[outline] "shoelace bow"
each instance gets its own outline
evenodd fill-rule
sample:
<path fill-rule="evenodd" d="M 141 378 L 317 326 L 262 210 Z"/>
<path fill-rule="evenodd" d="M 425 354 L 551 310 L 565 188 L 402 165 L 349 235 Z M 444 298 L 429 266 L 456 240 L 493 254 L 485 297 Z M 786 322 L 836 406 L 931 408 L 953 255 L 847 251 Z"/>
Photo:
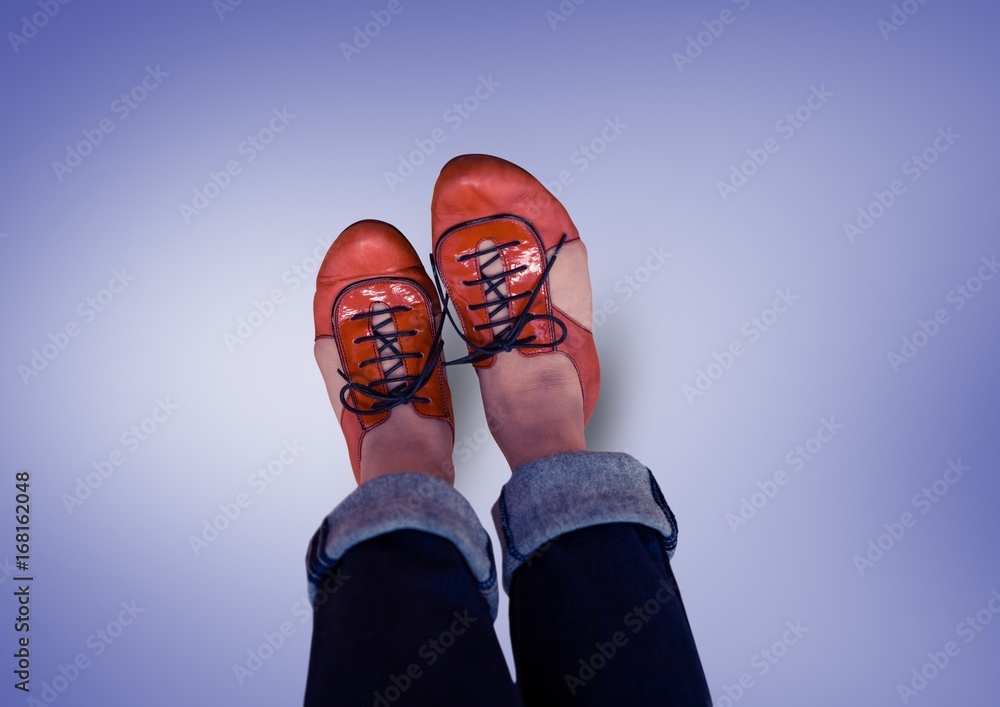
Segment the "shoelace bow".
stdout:
<path fill-rule="evenodd" d="M 383 377 L 366 384 L 352 381 L 341 369 L 337 371 L 347 383 L 340 391 L 340 400 L 346 410 L 359 415 L 371 415 L 385 412 L 397 406 L 413 402 L 430 403 L 430 398 L 416 395 L 418 391 L 427 383 L 437 366 L 443 347 L 441 327 L 438 327 L 422 371 L 417 375 L 392 375 L 405 366 L 404 360 L 410 358 L 425 358 L 425 353 L 402 353 L 399 338 L 417 335 L 417 330 L 385 332 L 385 326 L 394 323 L 392 314 L 413 309 L 406 306 L 397 306 L 381 310 L 360 313 L 352 316 L 351 320 L 372 319 L 379 316 L 390 315 L 378 324 L 373 325 L 371 334 L 354 339 L 355 344 L 371 341 L 377 341 L 377 355 L 360 363 L 358 368 L 395 360 L 395 365 L 385 371 Z M 353 391 L 357 394 L 372 398 L 376 401 L 369 410 L 361 410 L 348 401 L 348 391 Z M 381 355 L 388 350 L 390 355 Z"/>
<path fill-rule="evenodd" d="M 385 332 L 384 327 L 393 323 L 392 313 L 410 311 L 411 307 L 401 306 L 356 314 L 351 320 L 372 319 L 379 316 L 387 316 L 384 320 L 372 326 L 372 334 L 353 339 L 355 344 L 371 341 L 377 341 L 377 356 L 361 362 L 358 368 L 390 361 L 396 362 L 381 378 L 365 384 L 352 381 L 340 368 L 337 373 L 348 383 L 340 390 L 340 400 L 346 410 L 359 415 L 371 415 L 385 412 L 397 406 L 414 402 L 430 403 L 430 399 L 416 394 L 429 380 L 439 361 L 446 366 L 482 361 L 500 353 L 520 348 L 548 348 L 562 343 L 568 335 L 567 326 L 556 316 L 545 314 L 531 314 L 530 310 L 547 278 L 567 237 L 564 233 L 535 286 L 524 292 L 503 296 L 499 288 L 508 276 L 519 273 L 528 268 L 524 265 L 475 280 L 460 282 L 467 287 L 486 285 L 485 296 L 495 295 L 497 299 L 469 306 L 470 310 L 488 309 L 489 323 L 473 327 L 475 331 L 507 325 L 488 345 L 480 346 L 465 336 L 448 307 L 450 299 L 441 283 L 436 262 L 431 255 L 432 270 L 444 313 L 460 337 L 474 352 L 462 358 L 451 361 L 443 361 L 442 328 L 438 327 L 421 374 L 393 376 L 407 358 L 425 358 L 423 352 L 403 353 L 398 339 L 418 334 L 416 330 Z M 550 321 L 561 329 L 560 335 L 552 342 L 535 343 L 536 335 L 521 336 L 525 327 L 533 321 Z M 482 270 L 499 261 L 501 250 L 521 244 L 515 240 L 460 256 L 459 262 L 492 254 L 492 258 L 480 266 Z M 369 410 L 358 409 L 347 400 L 349 390 L 376 400 Z M 514 317 L 495 318 L 513 302 L 526 299 L 521 313 Z M 381 355 L 388 350 L 390 355 Z"/>
<path fill-rule="evenodd" d="M 473 326 L 475 332 L 507 324 L 506 328 L 494 335 L 493 341 L 482 347 L 465 335 L 448 308 L 449 298 L 441 283 L 437 265 L 432 254 L 431 259 L 432 269 L 444 312 L 459 336 L 474 352 L 459 359 L 442 362 L 445 366 L 474 363 L 488 359 L 497 354 L 521 348 L 548 348 L 562 343 L 568 335 L 567 327 L 559 318 L 548 314 L 531 314 L 530 310 L 547 278 L 568 235 L 563 235 L 534 287 L 522 293 L 502 295 L 500 288 L 508 276 L 524 271 L 529 266 L 523 265 L 475 280 L 461 281 L 462 285 L 469 287 L 485 285 L 484 298 L 494 294 L 497 299 L 470 305 L 469 310 L 488 309 L 489 323 Z M 521 336 L 526 325 L 535 321 L 550 321 L 560 327 L 562 331 L 558 338 L 551 342 L 535 343 L 536 335 Z M 503 249 L 518 245 L 520 241 L 515 240 L 460 256 L 457 261 L 461 262 L 493 253 L 493 257 L 480 266 L 480 272 L 499 260 Z M 512 303 L 526 298 L 526 302 L 519 315 L 502 318 L 495 318 Z"/>

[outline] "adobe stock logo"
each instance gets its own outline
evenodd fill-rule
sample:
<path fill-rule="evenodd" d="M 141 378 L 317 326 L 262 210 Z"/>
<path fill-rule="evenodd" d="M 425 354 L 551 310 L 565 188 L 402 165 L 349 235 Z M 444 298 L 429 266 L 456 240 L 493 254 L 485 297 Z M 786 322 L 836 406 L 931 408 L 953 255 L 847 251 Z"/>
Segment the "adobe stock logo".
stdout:
<path fill-rule="evenodd" d="M 966 472 L 971 471 L 973 467 L 962 464 L 961 458 L 948 461 L 945 469 L 941 476 L 912 496 L 910 505 L 921 514 L 919 516 L 909 510 L 883 524 L 881 529 L 885 531 L 877 537 L 869 539 L 863 553 L 855 554 L 852 560 L 860 576 L 864 577 L 866 572 L 873 567 L 901 542 L 908 532 L 916 526 L 922 516 L 930 512 L 965 476 Z"/>
<path fill-rule="evenodd" d="M 234 12 L 236 8 L 242 4 L 243 0 L 214 0 L 213 7 L 220 22 L 225 20 L 225 15 L 228 13 Z"/>
<path fill-rule="evenodd" d="M 874 199 L 866 205 L 857 208 L 857 218 L 843 223 L 843 231 L 850 244 L 854 244 L 860 236 L 865 235 L 898 201 L 910 189 L 902 179 L 894 179 L 884 191 L 876 189 L 873 193 Z M 900 168 L 903 176 L 908 177 L 910 183 L 916 183 L 940 159 L 941 155 L 949 151 L 961 135 L 948 126 L 947 128 L 938 128 L 936 135 L 928 146 L 918 153 L 914 153 Z"/>
<path fill-rule="evenodd" d="M 728 26 L 734 23 L 738 16 L 732 9 L 726 8 L 719 13 L 718 18 L 703 20 L 702 25 L 705 28 L 694 35 L 688 35 L 684 53 L 675 51 L 671 56 L 679 73 L 683 73 L 685 67 L 693 63 L 722 36 Z M 748 9 L 751 4 L 751 0 L 730 0 L 742 12 Z"/>
<path fill-rule="evenodd" d="M 940 651 L 930 651 L 926 653 L 927 661 L 911 670 L 906 683 L 898 682 L 896 688 L 903 705 L 907 705 L 924 690 L 928 688 L 931 682 L 944 672 L 963 651 L 963 645 L 970 645 L 1000 614 L 1000 590 L 993 588 L 984 605 L 973 615 L 968 615 L 955 628 L 956 637 L 962 639 L 962 644 L 955 640 L 948 640 Z"/>
<path fill-rule="evenodd" d="M 232 670 L 236 681 L 241 687 L 249 679 L 260 672 L 280 648 L 288 643 L 293 636 L 298 635 L 294 623 L 285 620 L 272 632 L 265 632 L 261 634 L 265 642 L 246 649 L 246 660 L 232 665 Z M 309 589 L 314 598 L 303 597 L 294 602 L 290 610 L 291 615 L 297 620 L 299 625 L 304 625 L 313 621 L 314 611 L 332 600 L 338 591 L 350 580 L 351 576 L 343 572 L 343 568 L 339 566 L 326 574 L 321 587 Z"/>
<path fill-rule="evenodd" d="M 598 641 L 593 644 L 595 650 L 588 656 L 581 656 L 573 667 L 575 672 L 564 674 L 563 680 L 571 696 L 575 696 L 582 690 L 629 644 L 630 636 L 640 633 L 657 614 L 677 598 L 675 591 L 665 580 L 661 579 L 654 594 L 644 601 L 635 605 L 622 619 L 623 628 L 628 629 L 628 634 L 623 630 L 617 630 L 610 635 L 605 642 Z"/>
<path fill-rule="evenodd" d="M 224 502 L 217 505 L 219 513 L 210 518 L 206 518 L 198 532 L 188 536 L 187 540 L 194 556 L 198 557 L 237 521 L 254 502 L 254 498 L 248 492 L 239 491 L 231 502 Z M 294 437 L 291 441 L 285 441 L 281 450 L 268 462 L 260 466 L 247 477 L 246 485 L 255 490 L 255 496 L 259 496 L 265 492 L 295 464 L 305 449 Z"/>
<path fill-rule="evenodd" d="M 888 20 L 880 19 L 876 24 L 884 40 L 888 41 L 892 33 L 899 31 L 910 19 L 914 15 L 929 1 L 927 0 L 905 0 L 900 4 L 894 4 L 891 6 L 892 12 Z"/>
<path fill-rule="evenodd" d="M 952 320 L 953 314 L 961 311 L 981 293 L 989 282 L 1000 272 L 1000 264 L 995 253 L 990 257 L 984 256 L 980 258 L 976 272 L 950 290 L 945 297 L 945 302 L 951 305 L 951 311 L 943 307 L 937 309 L 926 319 L 917 319 L 916 328 L 910 335 L 901 337 L 901 345 L 898 351 L 891 351 L 887 353 L 888 362 L 895 373 L 899 373 L 902 368 L 913 360 L 931 341 L 942 333 L 944 329 Z"/>
<path fill-rule="evenodd" d="M 629 126 L 617 115 L 613 119 L 609 117 L 605 119 L 603 127 L 597 135 L 588 142 L 580 145 L 569 157 L 570 164 L 576 168 L 576 172 L 582 174 L 608 150 L 609 146 L 618 140 Z M 562 194 L 564 187 L 574 184 L 575 176 L 569 169 L 562 169 L 555 180 L 545 182 L 546 188 L 557 198 Z"/>
<path fill-rule="evenodd" d="M 397 187 L 415 174 L 416 170 L 428 160 L 437 150 L 439 146 L 448 141 L 450 135 L 443 127 L 437 127 L 431 131 L 427 137 L 414 139 L 413 143 L 416 149 L 398 155 L 398 166 L 393 170 L 385 170 L 383 176 L 390 192 L 395 192 Z M 495 81 L 492 73 L 485 76 L 479 75 L 477 83 L 468 95 L 445 110 L 442 115 L 442 121 L 451 128 L 452 132 L 458 131 L 482 106 L 494 96 L 497 89 L 504 84 L 499 81 Z"/>
<path fill-rule="evenodd" d="M 550 9 L 545 12 L 545 17 L 552 31 L 556 30 L 560 24 L 566 22 L 576 11 L 578 7 L 584 4 L 587 0 L 562 0 L 554 10 Z"/>
<path fill-rule="evenodd" d="M 289 297 L 307 283 L 313 282 L 327 250 L 333 241 L 333 237 L 316 237 L 316 244 L 311 253 L 285 269 L 280 277 L 281 286 L 273 288 L 260 299 L 255 299 L 251 310 L 244 316 L 236 317 L 236 326 L 232 331 L 224 331 L 222 337 L 229 353 L 234 354 L 238 347 L 248 342 L 260 328 L 276 314 L 278 308 L 287 302 Z"/>
<path fill-rule="evenodd" d="M 40 0 L 37 4 L 40 9 L 29 16 L 23 16 L 19 34 L 14 32 L 8 32 L 7 37 L 15 54 L 19 53 L 21 47 L 25 45 L 32 39 L 36 37 L 41 29 L 48 25 L 49 21 L 59 13 L 62 5 L 68 4 L 71 0 Z"/>
<path fill-rule="evenodd" d="M 753 672 L 747 671 L 743 673 L 731 684 L 723 683 L 722 688 L 725 694 L 717 697 L 714 703 L 715 707 L 732 707 L 741 700 L 754 688 L 758 685 L 759 679 L 767 675 L 774 666 L 789 654 L 792 647 L 799 644 L 803 637 L 811 631 L 810 627 L 803 625 L 801 620 L 786 621 L 780 636 L 768 646 L 763 648 L 751 658 L 750 663 Z"/>
<path fill-rule="evenodd" d="M 471 614 L 467 608 L 460 611 L 454 610 L 450 618 L 450 624 L 434 636 L 430 637 L 417 651 L 417 655 L 424 663 L 424 667 L 418 662 L 412 662 L 397 674 L 391 674 L 386 678 L 383 690 L 372 692 L 372 707 L 387 707 L 400 701 L 407 691 L 425 675 L 426 669 L 432 666 L 460 640 L 479 619 Z"/>
<path fill-rule="evenodd" d="M 771 159 L 783 146 L 773 137 L 767 137 L 760 147 L 749 147 L 745 152 L 748 159 L 730 165 L 730 177 L 726 180 L 717 180 L 716 187 L 723 202 L 728 202 L 730 197 L 747 184 Z M 827 103 L 834 93 L 826 89 L 823 83 L 819 87 L 811 86 L 810 93 L 803 102 L 792 111 L 787 112 L 774 123 L 774 131 L 787 142 L 793 138 Z"/>
<path fill-rule="evenodd" d="M 820 418 L 816 432 L 802 443 L 787 451 L 784 460 L 788 468 L 779 468 L 769 477 L 756 482 L 757 490 L 741 497 L 736 513 L 727 513 L 725 518 L 734 535 L 758 515 L 780 492 L 782 488 L 786 486 L 837 436 L 844 426 L 836 421 L 834 416 Z"/>
<path fill-rule="evenodd" d="M 137 600 L 122 601 L 117 616 L 86 637 L 85 645 L 91 653 L 81 652 L 70 659 L 66 665 L 60 663 L 53 671 L 59 673 L 41 683 L 41 689 L 35 692 L 39 697 L 29 696 L 26 703 L 28 707 L 47 707 L 53 704 L 70 689 L 83 673 L 96 663 L 98 658 L 108 651 L 113 644 L 121 640 L 125 632 L 148 609 L 137 605 Z"/>
<path fill-rule="evenodd" d="M 361 54 L 383 30 L 391 24 L 394 17 L 402 13 L 405 8 L 400 0 L 389 0 L 384 9 L 369 11 L 372 19 L 363 25 L 355 25 L 354 30 L 354 35 L 351 42 L 341 41 L 340 48 L 346 62 L 351 63 L 354 57 Z"/>
<path fill-rule="evenodd" d="M 232 183 L 234 178 L 243 173 L 244 167 L 254 161 L 290 124 L 297 116 L 289 112 L 286 107 L 280 108 L 272 108 L 272 114 L 267 123 L 255 133 L 249 135 L 236 146 L 235 151 L 243 160 L 229 159 L 220 171 L 208 170 L 208 180 L 202 186 L 192 189 L 192 198 L 190 202 L 180 202 L 177 206 L 180 216 L 188 227 L 194 218 L 202 214 Z"/>
<path fill-rule="evenodd" d="M 760 340 L 799 299 L 800 295 L 793 294 L 790 288 L 775 290 L 777 296 L 770 307 L 766 308 L 758 315 L 752 317 L 742 324 L 740 331 L 747 343 L 737 337 L 720 353 L 715 351 L 712 356 L 713 361 L 703 368 L 698 368 L 695 373 L 694 384 L 685 383 L 680 387 L 690 407 L 697 398 L 703 397 L 735 365 L 736 361 L 746 355 L 750 346 Z"/>
<path fill-rule="evenodd" d="M 157 398 L 154 406 L 148 415 L 124 430 L 119 437 L 119 443 L 126 449 L 125 453 L 119 448 L 114 449 L 91 464 L 93 470 L 83 476 L 75 477 L 76 485 L 72 493 L 63 493 L 61 499 L 69 516 L 108 481 L 130 457 L 126 453 L 134 453 L 157 432 L 166 421 L 179 409 L 179 405 L 173 402 L 169 395 L 164 398 Z"/>
<path fill-rule="evenodd" d="M 609 319 L 620 311 L 623 303 L 628 301 L 642 289 L 644 285 L 650 281 L 655 273 L 661 270 L 672 256 L 663 246 L 653 246 L 648 249 L 649 255 L 643 255 L 643 262 L 623 277 L 615 282 L 613 289 L 617 296 L 605 298 L 600 302 L 594 299 L 593 324 L 594 331 L 605 325 Z"/>
<path fill-rule="evenodd" d="M 84 331 L 84 327 L 90 324 L 127 288 L 134 277 L 123 268 L 112 271 L 106 286 L 79 303 L 75 310 L 79 320 L 70 320 L 60 329 L 47 335 L 48 341 L 40 346 L 31 350 L 28 365 L 22 364 L 17 365 L 17 373 L 25 387 L 66 350 L 73 340 Z"/>
<path fill-rule="evenodd" d="M 104 117 L 92 128 L 87 128 L 80 131 L 82 138 L 73 145 L 65 144 L 65 155 L 62 162 L 55 160 L 50 163 L 55 176 L 60 183 L 82 164 L 117 126 L 110 117 Z M 124 121 L 148 98 L 151 92 L 158 88 L 170 73 L 162 70 L 158 63 L 155 67 L 147 65 L 145 74 L 135 85 L 112 100 L 109 105 L 109 111 L 116 116 L 119 122 Z"/>

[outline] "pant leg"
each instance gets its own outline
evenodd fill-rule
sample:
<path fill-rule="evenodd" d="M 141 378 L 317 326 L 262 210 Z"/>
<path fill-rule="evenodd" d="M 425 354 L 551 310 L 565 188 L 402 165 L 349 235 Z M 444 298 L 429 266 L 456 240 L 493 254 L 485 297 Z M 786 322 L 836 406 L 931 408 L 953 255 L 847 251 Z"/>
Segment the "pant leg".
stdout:
<path fill-rule="evenodd" d="M 417 530 L 400 530 L 374 538 L 348 549 L 336 568 L 328 571 L 326 585 L 334 590 L 325 597 L 321 589 L 315 602 L 313 635 L 305 702 L 305 707 L 416 705 L 475 705 L 509 707 L 521 704 L 495 633 L 490 608 L 460 553 L 449 540 Z"/>
<path fill-rule="evenodd" d="M 638 524 L 616 523 L 588 527 L 559 536 L 542 547 L 512 575 L 510 612 L 511 634 L 519 686 L 529 707 L 628 705 L 632 707 L 710 707 L 711 699 L 691 630 L 669 562 L 656 530 Z"/>
<path fill-rule="evenodd" d="M 511 630 L 518 680 L 527 706 L 604 705 L 706 707 L 711 700 L 692 633 L 669 563 L 677 538 L 677 523 L 650 471 L 626 454 L 575 452 L 554 455 L 515 468 L 493 511 L 504 555 L 503 583 L 511 596 Z"/>
<path fill-rule="evenodd" d="M 306 707 L 337 705 L 387 707 L 391 705 L 521 705 L 520 697 L 511 680 L 492 625 L 496 617 L 498 590 L 490 540 L 471 507 L 450 485 L 426 475 L 403 473 L 380 477 L 361 485 L 329 514 L 311 541 L 307 561 L 314 615 L 314 630 L 305 701 Z"/>

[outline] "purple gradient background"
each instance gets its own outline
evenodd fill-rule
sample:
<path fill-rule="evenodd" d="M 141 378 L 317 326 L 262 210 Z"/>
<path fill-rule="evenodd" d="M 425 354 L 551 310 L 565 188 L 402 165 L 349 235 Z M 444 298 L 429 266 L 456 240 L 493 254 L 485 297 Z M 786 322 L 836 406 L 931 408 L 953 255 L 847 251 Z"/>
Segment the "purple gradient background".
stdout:
<path fill-rule="evenodd" d="M 545 15 L 558 1 L 485 3 L 403 1 L 403 11 L 350 63 L 339 46 L 387 3 L 244 2 L 220 20 L 210 0 L 183 3 L 69 2 L 20 50 L 0 49 L 4 97 L 0 227 L 2 466 L 0 561 L 12 552 L 13 472 L 26 467 L 33 472 L 33 697 L 81 652 L 93 662 L 56 700 L 57 705 L 292 705 L 301 703 L 311 630 L 292 609 L 305 595 L 303 551 L 317 523 L 353 486 L 345 450 L 312 357 L 311 284 L 294 289 L 281 275 L 350 223 L 366 216 L 391 221 L 429 252 L 429 198 L 439 167 L 456 153 L 487 152 L 514 160 L 548 183 L 568 169 L 576 179 L 560 194 L 589 246 L 595 298 L 618 307 L 597 332 L 606 384 L 588 435 L 593 448 L 627 450 L 653 468 L 682 524 L 675 564 L 717 706 L 728 705 L 725 688 L 749 672 L 755 684 L 735 703 L 748 706 L 900 704 L 895 687 L 952 639 L 962 651 L 910 704 L 998 704 L 1000 617 L 965 645 L 955 625 L 984 607 L 1000 580 L 997 557 L 999 280 L 990 283 L 898 374 L 886 358 L 977 269 L 979 258 L 1000 252 L 995 210 L 1000 111 L 996 83 L 1000 13 L 995 3 L 931 0 L 886 41 L 875 24 L 892 14 L 891 2 L 793 3 L 617 3 L 589 0 L 553 30 Z M 507 471 L 495 444 L 484 440 L 485 419 L 471 370 L 450 376 L 459 416 L 459 485 L 484 520 Z M 865 235 L 850 244 L 841 226 L 901 174 L 902 165 L 949 125 L 962 137 Z M 715 184 L 775 131 L 775 122 L 823 84 L 834 96 L 733 197 L 723 203 Z M 283 106 L 297 117 L 189 226 L 177 209 Z M 682 391 L 772 300 L 780 287 L 802 298 L 702 397 L 689 404 Z M 122 266 L 135 280 L 27 386 L 16 371 Z M 852 561 L 958 458 L 973 469 L 862 577 Z M 62 499 L 166 395 L 180 408 L 72 514 Z M 831 414 L 845 427 L 737 533 L 726 520 Z M 187 539 L 243 491 L 254 501 L 212 545 L 195 557 Z M 275 287 L 287 296 L 271 318 L 232 354 L 222 338 Z M 382 176 L 437 127 L 448 140 L 394 192 Z M 60 183 L 50 165 L 107 116 L 116 129 Z M 671 57 L 727 6 L 737 19 L 682 73 Z M 126 120 L 115 119 L 110 102 L 139 82 L 149 64 L 170 74 Z M 286 620 L 296 631 L 242 686 L 232 669 Z M 99 657 L 86 642 L 132 599 L 146 611 Z M 247 479 L 293 439 L 306 451 L 259 496 Z M 442 115 L 473 90 L 482 74 L 502 84 L 456 131 Z M 781 637 L 786 621 L 800 621 L 810 631 L 762 676 L 753 657 Z M 571 157 L 617 116 L 628 128 L 584 172 Z M 3 621 L 3 704 L 25 703 L 12 684 L 13 619 Z M 624 283 L 658 246 L 672 257 L 637 290 Z M 0 11 L 0 29 L 16 33 L 38 4 L 17 0 Z M 0 614 L 13 617 L 13 581 L 0 572 Z M 507 644 L 505 602 L 496 628 Z"/>

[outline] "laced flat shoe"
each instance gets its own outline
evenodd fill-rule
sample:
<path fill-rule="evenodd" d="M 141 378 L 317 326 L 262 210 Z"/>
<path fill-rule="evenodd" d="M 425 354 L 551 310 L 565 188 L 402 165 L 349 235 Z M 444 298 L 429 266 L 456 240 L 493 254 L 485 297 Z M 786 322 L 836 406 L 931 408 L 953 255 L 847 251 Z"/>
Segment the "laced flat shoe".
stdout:
<path fill-rule="evenodd" d="M 469 356 L 450 363 L 470 362 L 482 373 L 494 365 L 499 354 L 515 351 L 520 357 L 565 356 L 576 369 L 583 400 L 584 424 L 590 418 L 599 394 L 600 368 L 592 331 L 592 299 L 585 250 L 577 229 L 562 204 L 531 174 L 506 160 L 486 155 L 463 155 L 448 162 L 436 182 L 432 203 L 433 267 L 442 298 L 452 301 L 458 321 L 445 310 L 467 345 Z"/>
<path fill-rule="evenodd" d="M 450 394 L 442 358 L 439 299 L 432 282 L 410 243 L 395 227 L 376 220 L 364 220 L 349 226 L 331 245 L 318 272 L 314 308 L 316 358 L 344 433 L 355 478 L 360 483 L 362 446 L 366 434 L 388 420 L 396 407 L 409 405 L 419 416 L 446 421 L 455 434 Z"/>

